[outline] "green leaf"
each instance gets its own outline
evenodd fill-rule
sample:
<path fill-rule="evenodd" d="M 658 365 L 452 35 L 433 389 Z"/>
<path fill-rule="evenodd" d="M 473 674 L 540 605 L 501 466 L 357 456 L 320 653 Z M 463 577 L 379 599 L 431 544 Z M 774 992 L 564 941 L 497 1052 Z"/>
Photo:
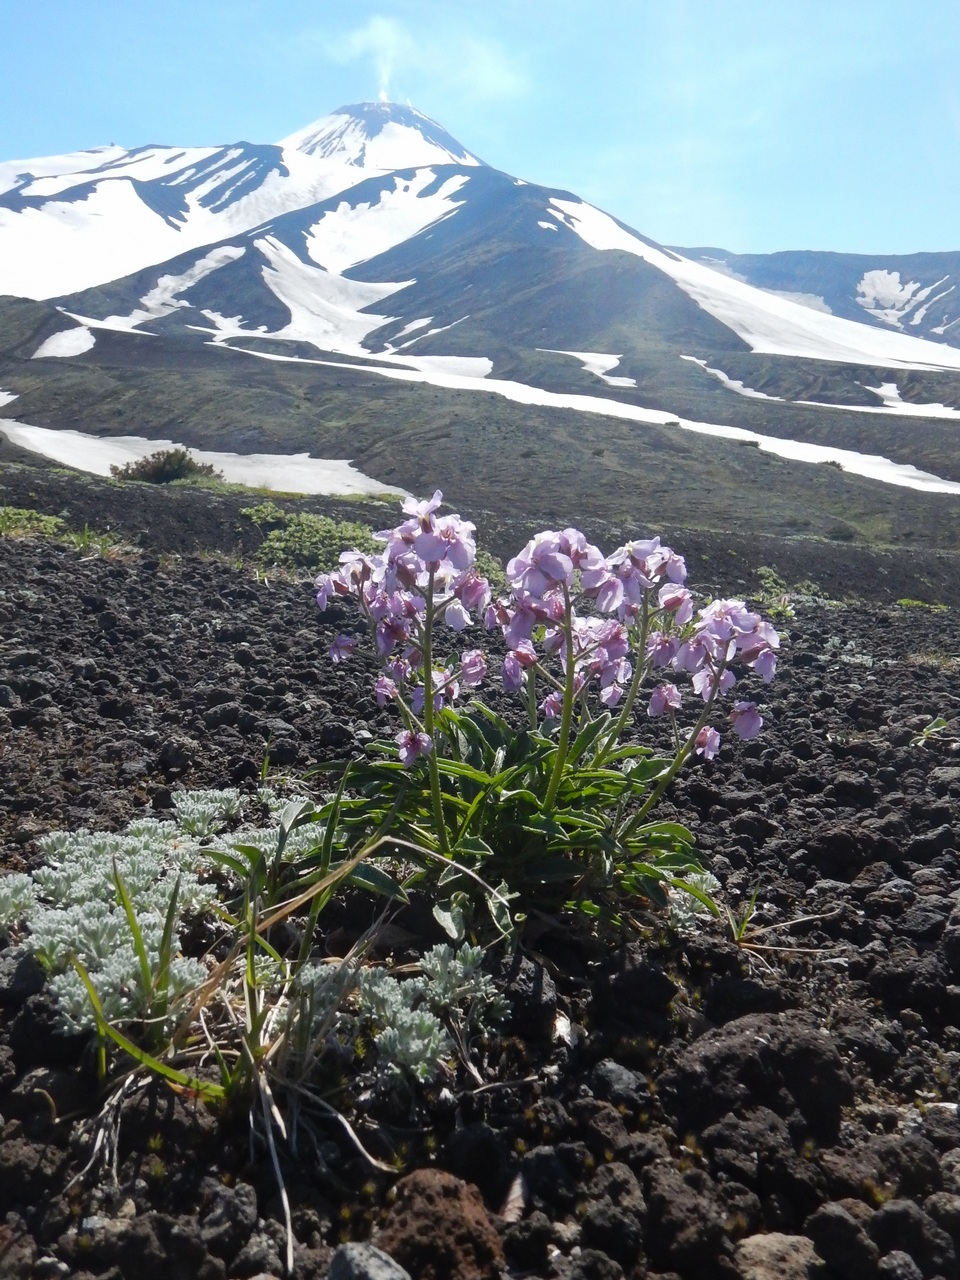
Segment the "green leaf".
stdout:
<path fill-rule="evenodd" d="M 472 835 L 467 835 L 458 840 L 456 845 L 452 851 L 453 854 L 465 854 L 476 857 L 487 858 L 494 856 L 495 851 L 485 840 L 478 836 Z"/>
<path fill-rule="evenodd" d="M 150 962 L 136 913 L 117 865 L 115 857 L 113 863 L 113 879 L 127 920 L 140 970 L 140 983 L 144 1011 L 149 1011 L 153 986 L 153 979 Z"/>
<path fill-rule="evenodd" d="M 611 716 L 605 712 L 585 726 L 578 734 L 569 750 L 567 760 L 569 764 L 575 765 L 594 744 L 604 731 L 608 730 L 612 722 Z"/>
<path fill-rule="evenodd" d="M 458 944 L 466 937 L 466 928 L 464 908 L 469 899 L 465 893 L 457 892 L 445 901 L 436 903 L 432 910 L 433 916 L 451 939 Z"/>
<path fill-rule="evenodd" d="M 326 823 L 321 849 L 321 869 L 325 872 L 329 869 L 334 839 L 345 789 L 350 770 L 349 763 L 344 770 L 339 783 L 336 794 L 331 802 L 323 808 L 322 815 Z"/>
<path fill-rule="evenodd" d="M 165 1014 L 167 1003 L 173 943 L 182 877 L 182 872 L 176 880 L 165 918 L 160 948 L 158 969 L 153 981 L 154 992 L 160 994 L 163 1006 L 157 1009 L 158 1014 Z"/>
<path fill-rule="evenodd" d="M 632 833 L 634 838 L 638 839 L 647 835 L 662 835 L 686 844 L 694 844 L 694 837 L 687 827 L 681 824 L 667 821 L 654 822 L 638 828 Z"/>
<path fill-rule="evenodd" d="M 140 1048 L 107 1020 L 97 992 L 85 968 L 76 957 L 71 957 L 73 965 L 78 973 L 90 999 L 98 1029 L 104 1036 L 108 1037 L 137 1062 L 155 1074 L 182 1088 L 189 1089 L 207 1100 L 220 1101 L 224 1095 L 222 1087 L 181 1072 Z"/>
<path fill-rule="evenodd" d="M 348 878 L 349 882 L 360 887 L 398 901 L 405 903 L 409 900 L 404 890 L 397 880 L 381 869 L 368 863 L 364 863 L 357 867 Z"/>
<path fill-rule="evenodd" d="M 234 857 L 224 851 L 206 847 L 203 851 L 204 857 L 209 859 L 216 864 L 234 872 L 239 878 L 244 879 L 251 873 L 250 863 L 240 858 Z M 254 850 L 252 846 L 234 846 L 235 849 L 246 849 L 250 850 L 260 857 L 260 850 Z"/>

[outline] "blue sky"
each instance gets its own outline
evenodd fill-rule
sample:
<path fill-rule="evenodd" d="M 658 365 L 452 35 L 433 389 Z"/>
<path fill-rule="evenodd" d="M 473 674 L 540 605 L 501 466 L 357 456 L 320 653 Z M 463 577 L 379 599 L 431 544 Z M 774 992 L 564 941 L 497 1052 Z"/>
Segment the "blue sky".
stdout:
<path fill-rule="evenodd" d="M 754 252 L 799 248 L 878 253 L 960 249 L 960 4 L 949 0 L 678 0 L 206 0 L 0 0 L 0 160 L 45 155 L 107 143 L 211 144 L 239 140 L 274 141 L 338 106 L 387 94 L 427 112 L 488 163 L 529 180 L 575 191 L 659 242 Z"/>

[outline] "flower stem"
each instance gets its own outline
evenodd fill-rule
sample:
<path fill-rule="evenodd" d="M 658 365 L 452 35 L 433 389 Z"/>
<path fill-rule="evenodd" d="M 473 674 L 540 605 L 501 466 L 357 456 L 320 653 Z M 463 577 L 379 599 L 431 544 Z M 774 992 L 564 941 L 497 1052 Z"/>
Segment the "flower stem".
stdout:
<path fill-rule="evenodd" d="M 537 717 L 536 684 L 536 665 L 527 669 L 526 676 L 527 705 L 529 725 L 531 732 L 535 732 L 538 726 Z"/>
<path fill-rule="evenodd" d="M 573 712 L 575 681 L 575 662 L 572 621 L 572 610 L 568 586 L 564 585 L 565 612 L 563 625 L 566 647 L 566 665 L 563 702 L 559 734 L 553 771 L 542 807 L 548 812 L 553 808 L 565 765 L 569 745 L 570 731 Z"/>
<path fill-rule="evenodd" d="M 435 566 L 431 565 L 429 571 L 426 614 L 423 630 L 423 658 L 424 694 L 423 719 L 424 729 L 434 746 L 427 756 L 432 801 L 440 851 L 446 857 L 450 852 L 443 811 L 435 734 L 434 709 L 432 638 L 434 615 L 434 600 Z"/>
<path fill-rule="evenodd" d="M 640 808 L 627 825 L 622 834 L 625 838 L 632 834 L 658 802 L 666 789 L 677 775 L 694 749 L 697 737 L 709 720 L 720 691 L 720 677 L 728 664 L 725 657 L 718 666 L 712 692 L 701 714 L 674 758 Z"/>
<path fill-rule="evenodd" d="M 593 759 L 593 767 L 601 767 L 609 753 L 618 743 L 631 715 L 635 701 L 642 683 L 648 672 L 650 665 L 645 653 L 647 636 L 649 631 L 649 606 L 647 598 L 644 594 L 639 632 L 635 650 L 635 660 L 633 677 L 619 714 L 609 732 L 603 736 L 600 746 Z"/>

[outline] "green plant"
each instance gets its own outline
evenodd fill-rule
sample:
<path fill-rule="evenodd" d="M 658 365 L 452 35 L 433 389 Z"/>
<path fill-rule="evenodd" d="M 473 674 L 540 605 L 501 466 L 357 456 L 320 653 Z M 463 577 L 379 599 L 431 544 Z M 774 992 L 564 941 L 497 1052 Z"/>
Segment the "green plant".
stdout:
<path fill-rule="evenodd" d="M 196 962 L 180 955 L 178 931 L 184 912 L 198 912 L 211 904 L 215 891 L 198 876 L 196 847 L 180 843 L 175 825 L 144 819 L 120 835 L 85 831 L 52 834 L 39 841 L 46 864 L 30 875 L 0 877 L 0 929 L 9 932 L 22 920 L 30 927 L 26 940 L 50 974 L 50 984 L 64 1018 L 76 1030 L 95 1025 L 89 998 L 90 985 L 96 990 L 104 1016 L 118 1024 L 167 1019 L 158 1012 L 156 997 L 166 1005 L 174 994 L 191 990 L 205 971 Z M 138 922 L 137 931 L 130 929 L 131 912 Z M 73 963 L 81 964 L 86 982 Z"/>
<path fill-rule="evenodd" d="M 754 890 L 740 911 L 736 912 L 724 903 L 723 912 L 732 941 L 746 956 L 749 961 L 755 958 L 767 969 L 773 972 L 773 967 L 768 957 L 774 953 L 808 954 L 822 954 L 822 950 L 817 948 L 804 948 L 767 941 L 768 935 L 775 936 L 775 932 L 824 919 L 839 913 L 839 907 L 836 912 L 796 917 L 791 920 L 756 926 L 754 922 L 757 911 L 758 890 Z"/>
<path fill-rule="evenodd" d="M 486 908 L 501 931 L 510 937 L 531 911 L 546 912 L 575 909 L 587 915 L 615 917 L 612 905 L 625 894 L 644 897 L 666 906 L 669 888 L 687 873 L 698 872 L 691 833 L 678 823 L 645 820 L 671 762 L 640 746 L 618 748 L 599 766 L 595 758 L 599 738 L 612 727 L 609 715 L 587 723 L 577 734 L 558 769 L 557 741 L 536 730 L 515 731 L 504 719 L 481 705 L 470 714 L 444 709 L 435 716 L 433 729 L 440 749 L 433 753 L 439 782 L 439 799 L 449 830 L 445 849 L 436 828 L 433 792 L 397 760 L 395 743 L 379 741 L 367 745 L 368 759 L 351 764 L 351 796 L 342 800 L 340 829 L 347 840 L 372 829 L 386 834 L 386 847 L 421 864 L 411 883 L 427 883 L 439 899 L 433 914 L 452 938 L 462 939 L 473 926 L 478 878 L 496 891 L 485 895 Z M 437 855 L 427 862 L 423 849 Z"/>
<path fill-rule="evenodd" d="M 791 618 L 796 615 L 790 603 L 790 590 L 787 583 L 776 570 L 768 566 L 761 566 L 755 571 L 762 588 L 756 595 L 759 604 L 772 616 Z"/>
<path fill-rule="evenodd" d="M 61 540 L 64 544 L 72 547 L 83 555 L 106 556 L 116 551 L 120 544 L 120 540 L 116 535 L 109 532 L 101 533 L 90 529 L 86 521 L 82 531 L 67 531 L 61 535 Z"/>
<path fill-rule="evenodd" d="M 435 947 L 422 958 L 418 975 L 404 978 L 360 968 L 367 940 L 362 938 L 343 961 L 317 960 L 313 941 L 317 918 L 337 888 L 347 883 L 403 894 L 384 872 L 362 865 L 386 852 L 378 839 L 337 860 L 333 835 L 338 817 L 336 796 L 324 808 L 325 820 L 312 802 L 298 796 L 284 803 L 268 791 L 260 797 L 278 826 L 212 835 L 216 827 L 243 819 L 242 804 L 234 791 L 185 794 L 178 798 L 178 822 L 136 822 L 123 833 L 55 833 L 41 842 L 48 865 L 30 874 L 0 876 L 0 930 L 23 939 L 47 968 L 61 1018 L 69 1027 L 95 1030 L 102 1078 L 113 1082 L 97 1120 L 89 1170 L 98 1159 L 116 1168 L 117 1132 L 124 1102 L 146 1072 L 219 1108 L 247 1108 L 271 1156 L 288 1222 L 287 1266 L 292 1266 L 292 1227 L 277 1147 L 277 1135 L 296 1145 L 296 1132 L 310 1132 L 317 1121 L 336 1123 L 370 1165 L 391 1173 L 394 1168 L 367 1153 L 346 1117 L 330 1102 L 348 1076 L 352 1090 L 391 1097 L 399 1086 L 411 1092 L 441 1074 L 453 1079 L 456 1061 L 476 1078 L 476 1040 L 495 1026 L 504 1008 L 475 948 Z M 222 934 L 213 949 L 200 959 L 182 955 L 182 924 L 188 915 Z M 293 924 L 293 942 L 275 942 L 280 923 Z"/>
<path fill-rule="evenodd" d="M 222 475 L 210 464 L 198 463 L 186 448 L 176 448 L 169 450 L 161 450 L 138 460 L 121 466 L 113 465 L 110 469 L 112 477 L 122 481 L 135 481 L 156 484 L 167 484 L 192 477 L 209 477 L 223 480 Z"/>
<path fill-rule="evenodd" d="M 915 736 L 911 740 L 911 746 L 918 747 L 927 747 L 937 744 L 954 744 L 958 742 L 956 722 L 952 723 L 940 716 L 934 718 Z"/>
<path fill-rule="evenodd" d="M 930 603 L 910 598 L 902 598 L 897 600 L 897 605 L 902 608 L 908 609 L 929 610 L 933 612 L 943 613 L 948 611 L 948 606 L 941 603 Z"/>
<path fill-rule="evenodd" d="M 712 760 L 721 740 L 708 722 L 720 698 L 738 682 L 732 663 L 772 679 L 780 637 L 741 601 L 714 601 L 696 614 L 683 560 L 657 539 L 631 541 L 606 558 L 576 529 L 538 533 L 506 567 L 510 597 L 491 602 L 490 584 L 477 573 L 474 526 L 455 515 L 435 516 L 443 496 L 438 490 L 430 500 L 404 502 L 405 522 L 385 534 L 381 554 L 345 553 L 337 570 L 317 578 L 319 606 L 350 596 L 357 601 L 363 622 L 330 645 L 331 661 L 344 662 L 362 643 L 364 627 L 384 670 L 374 685 L 379 703 L 395 702 L 404 726 L 393 741 L 368 744 L 365 760 L 352 764 L 351 791 L 340 806 L 340 827 L 348 836 L 380 834 L 398 853 L 430 854 L 420 865 L 420 880 L 437 899 L 434 913 L 451 936 L 460 938 L 473 927 L 477 882 L 496 887 L 485 901 L 498 928 L 511 939 L 532 910 L 571 910 L 618 921 L 622 903 L 639 898 L 665 908 L 673 888 L 692 894 L 713 910 L 707 895 L 685 876 L 701 874 L 690 832 L 675 822 L 656 822 L 652 813 L 670 782 L 694 753 Z M 520 730 L 478 702 L 462 712 L 453 706 L 463 688 L 476 689 L 487 674 L 486 656 L 476 648 L 440 659 L 438 627 L 463 632 L 476 608 L 484 611 L 487 627 L 499 626 L 506 642 L 503 685 L 523 698 L 528 726 Z M 672 758 L 623 741 L 647 677 L 660 680 L 645 703 L 648 716 L 668 715 L 675 732 Z M 681 732 L 676 717 L 683 695 L 665 677 L 667 668 L 690 674 L 701 709 Z M 728 716 L 736 734 L 752 739 L 763 725 L 755 702 L 736 701 Z M 592 691 L 605 709 L 596 716 L 589 702 Z M 602 616 L 588 616 L 582 609 L 591 599 Z"/>
<path fill-rule="evenodd" d="M 0 537 L 55 537 L 63 527 L 63 521 L 60 517 L 44 514 L 32 509 L 0 506 Z"/>
<path fill-rule="evenodd" d="M 826 654 L 848 665 L 860 666 L 871 669 L 875 663 L 873 657 L 860 649 L 856 640 L 851 640 L 844 642 L 837 636 L 831 636 L 825 641 L 824 648 Z"/>
<path fill-rule="evenodd" d="M 252 521 L 264 534 L 264 539 L 256 553 L 257 562 L 263 567 L 303 568 L 330 570 L 337 564 L 341 553 L 349 546 L 373 555 L 381 547 L 368 526 L 352 521 L 337 521 L 325 516 L 299 512 L 287 512 L 271 501 L 241 510 L 241 514 Z"/>

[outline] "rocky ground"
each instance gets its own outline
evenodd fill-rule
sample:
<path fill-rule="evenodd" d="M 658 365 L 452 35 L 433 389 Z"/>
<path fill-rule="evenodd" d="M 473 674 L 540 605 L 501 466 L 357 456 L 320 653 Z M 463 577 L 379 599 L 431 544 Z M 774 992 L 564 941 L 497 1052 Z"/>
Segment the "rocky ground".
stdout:
<path fill-rule="evenodd" d="M 354 1168 L 332 1133 L 334 1177 L 311 1160 L 288 1161 L 298 1277 L 556 1277 L 560 1280 L 947 1278 L 960 1275 L 960 836 L 960 617 L 956 610 L 802 602 L 786 621 L 781 673 L 764 693 L 766 728 L 755 742 L 726 741 L 716 761 L 690 768 L 664 806 L 694 829 L 701 854 L 736 910 L 757 890 L 757 912 L 740 946 L 719 921 L 679 934 L 654 921 L 603 949 L 567 930 L 544 934 L 498 974 L 514 1012 L 503 1043 L 489 1054 L 490 1078 L 436 1104 L 430 1142 L 410 1141 L 410 1169 L 399 1181 Z M 44 542 L 0 540 L 0 853 L 5 870 L 31 869 L 38 835 L 57 828 L 121 828 L 135 815 L 167 813 L 178 787 L 259 786 L 268 743 L 270 771 L 291 776 L 353 748 L 380 716 L 363 666 L 330 666 L 324 652 L 341 619 L 317 613 L 309 583 L 273 577 L 266 584 L 225 558 L 138 552 L 102 559 Z M 59 1034 L 35 972 L 10 945 L 0 954 L 0 1275 L 45 1280 L 60 1276 L 182 1280 L 282 1275 L 282 1216 L 270 1166 L 238 1129 L 161 1088 L 136 1095 L 122 1120 L 117 1185 L 87 1180 L 64 1189 L 85 1160 L 77 1136 L 97 1101 L 86 1046 Z M 923 737 L 935 716 L 948 724 Z"/>

